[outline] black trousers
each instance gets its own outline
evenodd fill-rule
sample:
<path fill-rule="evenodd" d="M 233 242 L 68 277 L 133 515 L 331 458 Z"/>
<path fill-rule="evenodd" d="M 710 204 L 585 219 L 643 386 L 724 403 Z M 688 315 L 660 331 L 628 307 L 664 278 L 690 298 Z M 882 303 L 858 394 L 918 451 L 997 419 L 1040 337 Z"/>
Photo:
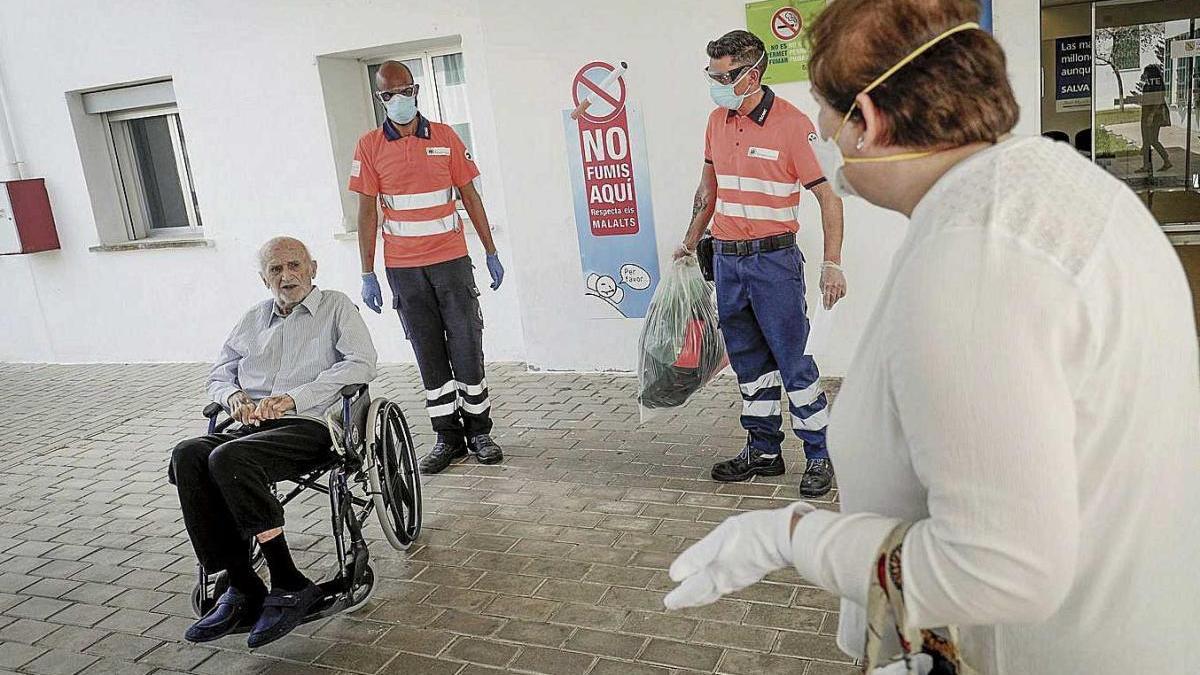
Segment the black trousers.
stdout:
<path fill-rule="evenodd" d="M 394 299 L 394 305 L 416 356 L 426 394 L 427 411 L 434 431 L 451 440 L 491 432 L 490 401 L 484 375 L 484 358 L 482 344 L 483 320 L 471 260 L 466 256 L 447 262 L 416 268 L 387 268 L 387 275 Z"/>
<path fill-rule="evenodd" d="M 274 482 L 295 479 L 333 461 L 329 431 L 324 424 L 304 419 L 265 420 L 260 427 L 244 427 L 232 432 L 203 436 L 182 441 L 173 449 L 169 477 L 177 488 L 186 529 L 199 561 L 208 572 L 221 570 L 249 554 L 249 540 L 259 533 L 284 526 L 284 510 L 270 488 Z"/>

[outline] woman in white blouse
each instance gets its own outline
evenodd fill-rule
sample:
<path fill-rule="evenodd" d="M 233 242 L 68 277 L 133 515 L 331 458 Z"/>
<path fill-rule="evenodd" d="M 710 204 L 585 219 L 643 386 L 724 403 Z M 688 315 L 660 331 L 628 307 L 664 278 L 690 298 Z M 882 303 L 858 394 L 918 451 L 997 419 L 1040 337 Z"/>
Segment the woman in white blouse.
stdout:
<path fill-rule="evenodd" d="M 979 5 L 972 0 L 834 0 L 812 26 L 811 80 L 821 111 L 814 149 L 835 189 L 909 216 L 910 224 L 833 410 L 828 440 L 839 478 L 841 513 L 813 509 L 808 504 L 732 517 L 678 558 L 670 574 L 680 585 L 665 600 L 669 608 L 707 604 L 786 565 L 843 598 L 838 644 L 849 654 L 863 658 L 869 598 L 882 587 L 904 606 L 909 628 L 956 627 L 965 666 L 985 675 L 1113 675 L 1200 672 L 1200 365 L 1189 288 L 1178 259 L 1152 216 L 1130 189 L 1061 143 L 1009 136 L 1018 116 L 999 44 L 973 24 Z"/>

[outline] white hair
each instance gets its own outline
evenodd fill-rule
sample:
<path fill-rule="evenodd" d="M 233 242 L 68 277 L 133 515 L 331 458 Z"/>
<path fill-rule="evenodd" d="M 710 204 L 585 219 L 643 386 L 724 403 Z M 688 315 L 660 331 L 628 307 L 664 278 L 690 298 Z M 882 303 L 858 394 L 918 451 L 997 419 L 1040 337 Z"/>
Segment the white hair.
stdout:
<path fill-rule="evenodd" d="M 264 243 L 260 248 L 258 252 L 258 259 L 260 271 L 266 269 L 267 261 L 276 248 L 286 245 L 297 245 L 304 251 L 305 255 L 309 261 L 313 260 L 310 252 L 306 245 L 301 241 L 293 237 L 285 236 L 279 236 L 271 239 Z"/>

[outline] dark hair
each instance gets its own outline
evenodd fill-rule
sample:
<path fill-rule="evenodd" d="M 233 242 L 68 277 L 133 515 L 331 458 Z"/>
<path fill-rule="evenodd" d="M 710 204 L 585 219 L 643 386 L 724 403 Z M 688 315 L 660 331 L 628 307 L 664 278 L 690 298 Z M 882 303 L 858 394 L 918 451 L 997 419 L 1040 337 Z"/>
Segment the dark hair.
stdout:
<path fill-rule="evenodd" d="M 761 39 L 746 30 L 735 30 L 727 33 L 719 38 L 708 43 L 706 51 L 709 58 L 718 59 L 728 56 L 732 57 L 734 65 L 743 66 L 757 66 L 760 74 L 760 81 L 767 68 L 767 60 L 765 56 L 765 46 Z"/>
<path fill-rule="evenodd" d="M 1006 73 L 1005 54 L 993 37 L 983 30 L 965 30 L 948 36 L 904 66 L 868 94 L 886 120 L 881 139 L 891 145 L 919 148 L 958 146 L 976 142 L 995 142 L 1014 127 L 1020 113 Z M 810 27 L 810 77 L 814 88 L 829 105 L 842 112 L 850 109 L 858 92 L 926 42 L 959 25 L 980 19 L 980 3 L 976 0 L 836 0 L 827 6 Z M 852 118 L 861 120 L 861 113 L 856 109 Z"/>

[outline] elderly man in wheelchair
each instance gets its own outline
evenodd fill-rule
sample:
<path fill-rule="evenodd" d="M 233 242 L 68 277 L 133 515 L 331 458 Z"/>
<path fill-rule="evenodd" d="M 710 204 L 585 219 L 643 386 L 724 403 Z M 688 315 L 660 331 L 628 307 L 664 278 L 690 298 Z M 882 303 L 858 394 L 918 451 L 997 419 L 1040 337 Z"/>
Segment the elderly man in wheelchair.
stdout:
<path fill-rule="evenodd" d="M 200 643 L 247 630 L 250 648 L 275 641 L 306 621 L 363 606 L 375 584 L 362 529 L 372 510 L 376 511 L 386 537 L 396 549 L 407 549 L 420 528 L 420 483 L 411 436 L 399 407 L 384 398 L 371 399 L 366 385 L 376 374 L 376 350 L 355 305 L 342 293 L 314 287 L 317 265 L 301 241 L 280 237 L 267 242 L 259 252 L 260 276 L 274 297 L 251 308 L 235 326 L 209 376 L 208 434 L 179 443 L 172 452 L 169 474 L 178 491 L 185 526 L 199 562 L 199 574 L 192 605 L 200 619 L 185 631 L 185 639 Z M 329 494 L 338 570 L 332 579 L 316 584 L 296 567 L 284 535 L 284 506 L 306 487 Z M 255 568 L 265 559 L 271 584 L 269 591 Z M 296 483 L 287 495 L 280 497 L 275 486 L 280 480 Z"/>

